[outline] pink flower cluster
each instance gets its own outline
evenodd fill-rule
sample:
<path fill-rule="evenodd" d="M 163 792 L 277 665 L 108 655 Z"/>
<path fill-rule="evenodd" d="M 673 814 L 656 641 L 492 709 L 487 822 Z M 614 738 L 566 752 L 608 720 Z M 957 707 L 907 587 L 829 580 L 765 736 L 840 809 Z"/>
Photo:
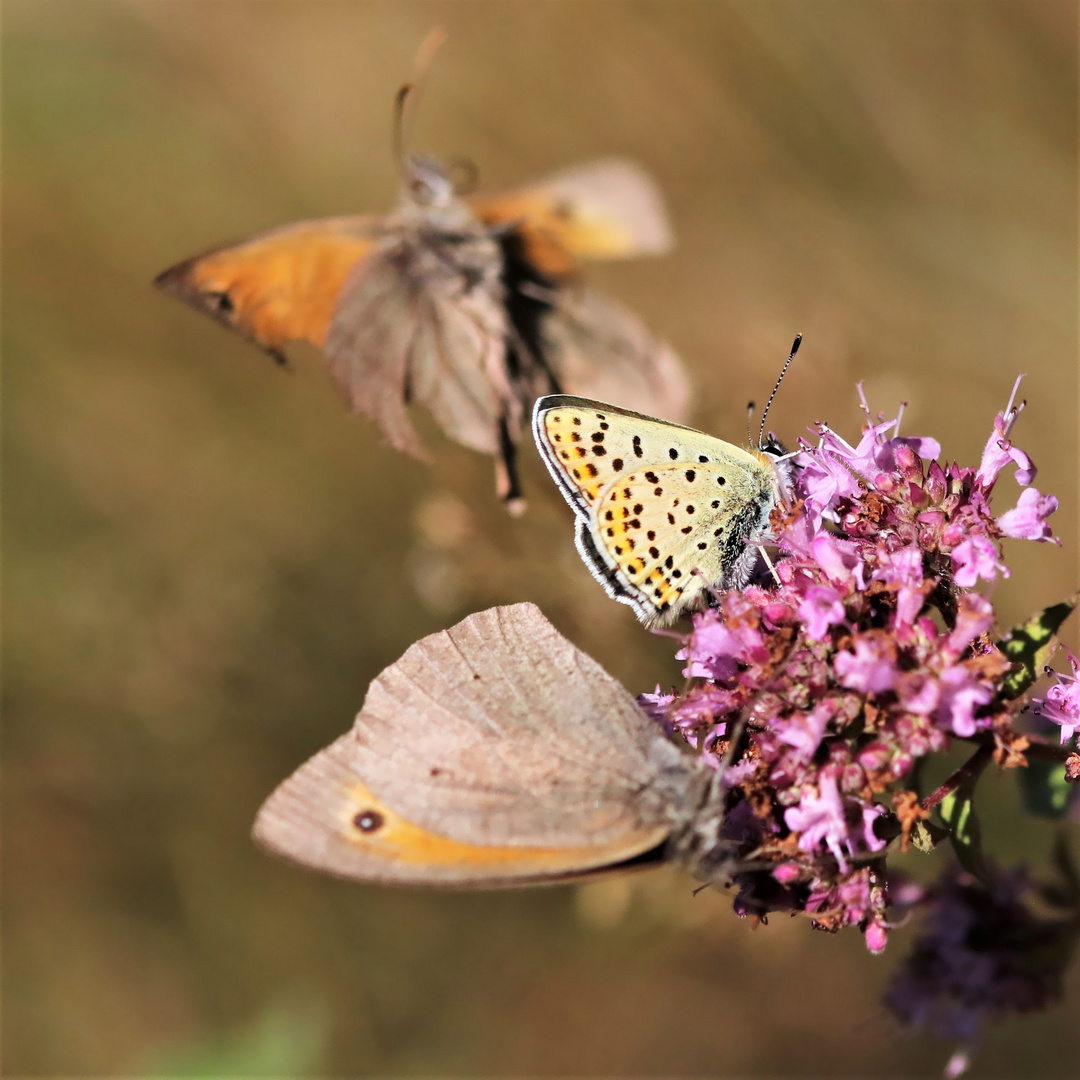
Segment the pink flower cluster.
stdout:
<path fill-rule="evenodd" d="M 803 445 L 791 470 L 789 498 L 773 512 L 771 543 L 780 550 L 773 575 L 715 597 L 715 606 L 697 615 L 679 655 L 693 681 L 684 693 L 643 695 L 641 704 L 671 732 L 678 732 L 714 766 L 724 764 L 728 796 L 727 837 L 737 852 L 736 911 L 760 917 L 781 910 L 806 913 L 823 930 L 858 925 L 873 952 L 885 948 L 887 891 L 883 850 L 924 816 L 909 781 L 916 760 L 947 748 L 955 737 L 992 743 L 1005 761 L 1016 739 L 1010 722 L 1020 706 L 1000 693 L 1010 665 L 991 637 L 995 611 L 974 586 L 1008 573 L 1001 547 L 1003 537 L 1053 541 L 1047 521 L 1058 501 L 1032 487 L 1036 468 L 1009 437 L 1018 413 L 1014 392 L 1007 408 L 998 415 L 978 469 L 940 463 L 940 446 L 934 439 L 900 437 L 899 419 L 876 423 L 869 417 L 856 447 L 822 424 L 817 446 Z M 1023 490 L 1015 507 L 995 516 L 989 500 L 998 477 L 1010 464 Z M 1075 730 L 1080 690 L 1075 680 L 1045 707 L 1066 711 Z"/>

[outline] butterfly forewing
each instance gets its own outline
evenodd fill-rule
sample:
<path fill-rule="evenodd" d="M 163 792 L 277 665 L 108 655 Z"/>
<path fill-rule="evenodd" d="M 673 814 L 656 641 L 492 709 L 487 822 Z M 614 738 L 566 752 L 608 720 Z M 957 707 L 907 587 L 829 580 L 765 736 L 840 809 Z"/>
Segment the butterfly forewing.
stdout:
<path fill-rule="evenodd" d="M 566 878 L 631 859 L 661 844 L 672 829 L 673 794 L 691 782 L 690 767 L 643 714 L 629 693 L 594 661 L 561 636 L 533 604 L 520 604 L 481 612 L 417 643 L 373 682 L 352 731 L 312 758 L 274 792 L 258 814 L 254 835 L 264 846 L 296 861 L 347 877 L 405 883 L 494 885 Z"/>
<path fill-rule="evenodd" d="M 670 621 L 694 606 L 708 587 L 733 584 L 744 565 L 747 540 L 764 528 L 778 492 L 777 470 L 766 455 L 747 451 L 697 431 L 583 399 L 554 396 L 539 400 L 534 414 L 534 431 L 544 459 L 568 501 L 579 515 L 578 548 L 594 573 L 613 597 L 632 605 L 641 619 L 649 624 Z"/>

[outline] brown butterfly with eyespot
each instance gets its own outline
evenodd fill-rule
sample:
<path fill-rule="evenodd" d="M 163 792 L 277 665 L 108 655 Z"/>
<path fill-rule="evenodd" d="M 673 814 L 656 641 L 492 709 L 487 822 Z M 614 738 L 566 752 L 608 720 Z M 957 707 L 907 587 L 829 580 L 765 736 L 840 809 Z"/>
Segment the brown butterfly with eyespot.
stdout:
<path fill-rule="evenodd" d="M 732 861 L 722 836 L 723 774 L 670 742 L 617 681 L 555 629 L 534 604 L 522 603 L 485 610 L 418 642 L 373 681 L 352 729 L 313 757 L 275 790 L 259 811 L 252 835 L 273 854 L 339 877 L 383 884 L 489 888 L 574 881 L 666 860 L 678 862 L 703 881 L 725 881 Z"/>
<path fill-rule="evenodd" d="M 687 378 L 679 358 L 626 309 L 580 285 L 579 262 L 664 254 L 673 240 L 658 188 L 639 166 L 622 159 L 605 160 L 559 173 L 530 186 L 499 194 L 462 196 L 446 170 L 429 158 L 401 153 L 404 105 L 413 84 L 406 84 L 395 99 L 395 143 L 404 181 L 400 206 L 390 214 L 328 218 L 294 223 L 188 259 L 158 274 L 154 285 L 202 310 L 262 348 L 283 365 L 286 341 L 306 341 L 319 348 L 352 409 L 375 420 L 392 446 L 426 462 L 431 458 L 408 416 L 408 403 L 426 407 L 449 439 L 496 458 L 496 490 L 513 511 L 523 507 L 515 459 L 520 432 L 538 395 L 563 391 L 610 400 L 674 420 L 682 420 L 690 402 Z"/>

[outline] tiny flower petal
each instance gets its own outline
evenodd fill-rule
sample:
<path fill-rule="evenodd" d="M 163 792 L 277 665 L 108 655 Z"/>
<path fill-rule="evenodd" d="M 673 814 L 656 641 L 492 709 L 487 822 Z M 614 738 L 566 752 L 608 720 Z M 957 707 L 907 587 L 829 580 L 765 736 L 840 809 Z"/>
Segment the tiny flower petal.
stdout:
<path fill-rule="evenodd" d="M 1058 499 L 1052 495 L 1041 495 L 1037 489 L 1028 486 L 1021 493 L 1016 507 L 997 518 L 997 525 L 1005 536 L 1042 542 L 1054 540 L 1050 526 L 1046 523 L 1046 518 L 1058 509 Z"/>
<path fill-rule="evenodd" d="M 1034 699 L 1032 703 L 1036 714 L 1059 725 L 1061 729 L 1061 744 L 1068 742 L 1080 728 L 1080 661 L 1068 648 L 1063 646 L 1072 668 L 1072 675 L 1056 673 L 1057 683 L 1048 690 L 1045 698 Z"/>
<path fill-rule="evenodd" d="M 1004 567 L 998 560 L 996 547 L 988 537 L 980 535 L 970 537 L 958 545 L 951 553 L 954 570 L 954 580 L 956 585 L 962 588 L 972 588 L 980 577 L 992 581 Z"/>
<path fill-rule="evenodd" d="M 805 625 L 807 635 L 813 640 L 821 640 L 825 638 L 831 626 L 842 623 L 845 618 L 845 610 L 839 594 L 831 586 L 815 585 L 808 589 L 798 609 L 798 616 Z"/>
<path fill-rule="evenodd" d="M 861 636 L 855 640 L 855 653 L 841 652 L 835 657 L 834 666 L 843 686 L 866 693 L 879 693 L 893 688 L 897 675 L 895 661 L 886 644 L 879 637 Z"/>

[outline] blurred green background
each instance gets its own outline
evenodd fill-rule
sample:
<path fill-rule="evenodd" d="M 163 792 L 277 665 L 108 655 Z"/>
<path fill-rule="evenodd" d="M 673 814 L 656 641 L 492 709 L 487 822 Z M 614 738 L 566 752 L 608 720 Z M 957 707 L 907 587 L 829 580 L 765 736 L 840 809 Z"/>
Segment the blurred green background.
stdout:
<path fill-rule="evenodd" d="M 609 602 L 576 558 L 567 510 L 528 450 L 529 514 L 511 522 L 492 498 L 490 462 L 439 440 L 432 470 L 392 454 L 368 423 L 347 416 L 312 350 L 286 375 L 250 346 L 150 288 L 152 275 L 186 254 L 292 219 L 390 208 L 397 185 L 389 138 L 391 99 L 429 28 L 447 28 L 412 139 L 417 148 L 475 160 L 486 187 L 513 184 L 598 155 L 630 154 L 654 173 L 667 194 L 680 246 L 668 259 L 598 267 L 591 280 L 634 308 L 683 354 L 698 384 L 696 424 L 741 442 L 747 400 L 765 396 L 797 330 L 806 341 L 769 421 L 790 442 L 818 418 L 858 434 L 857 379 L 876 410 L 908 401 L 906 431 L 939 435 L 947 456 L 974 462 L 1019 370 L 1028 373 L 1018 439 L 1042 468 L 1037 486 L 1062 498 L 1055 524 L 1064 546 L 1011 545 L 1013 576 L 995 594 L 1006 621 L 1067 594 L 1077 583 L 1077 5 L 1066 2 L 782 2 L 367 3 L 6 0 L 3 16 L 5 567 L 3 1071 L 10 1075 L 524 1074 L 934 1075 L 949 1049 L 902 1035 L 879 1013 L 875 996 L 912 935 L 896 934 L 885 958 L 870 959 L 855 932 L 831 938 L 784 918 L 752 933 L 718 893 L 692 896 L 689 880 L 666 871 L 584 888 L 450 896 L 347 886 L 270 860 L 247 836 L 258 803 L 297 764 L 348 726 L 370 679 L 417 638 L 488 604 L 529 599 L 636 691 L 679 679 L 671 641 L 642 632 L 628 608 Z M 1080 979 L 1072 972 L 1072 999 L 1052 1013 L 992 1030 L 981 1065 L 987 1074 L 1070 1074 Z M 1011 781 L 986 785 L 993 847 L 1006 856 L 1043 849 L 1047 832 L 1018 817 Z"/>

